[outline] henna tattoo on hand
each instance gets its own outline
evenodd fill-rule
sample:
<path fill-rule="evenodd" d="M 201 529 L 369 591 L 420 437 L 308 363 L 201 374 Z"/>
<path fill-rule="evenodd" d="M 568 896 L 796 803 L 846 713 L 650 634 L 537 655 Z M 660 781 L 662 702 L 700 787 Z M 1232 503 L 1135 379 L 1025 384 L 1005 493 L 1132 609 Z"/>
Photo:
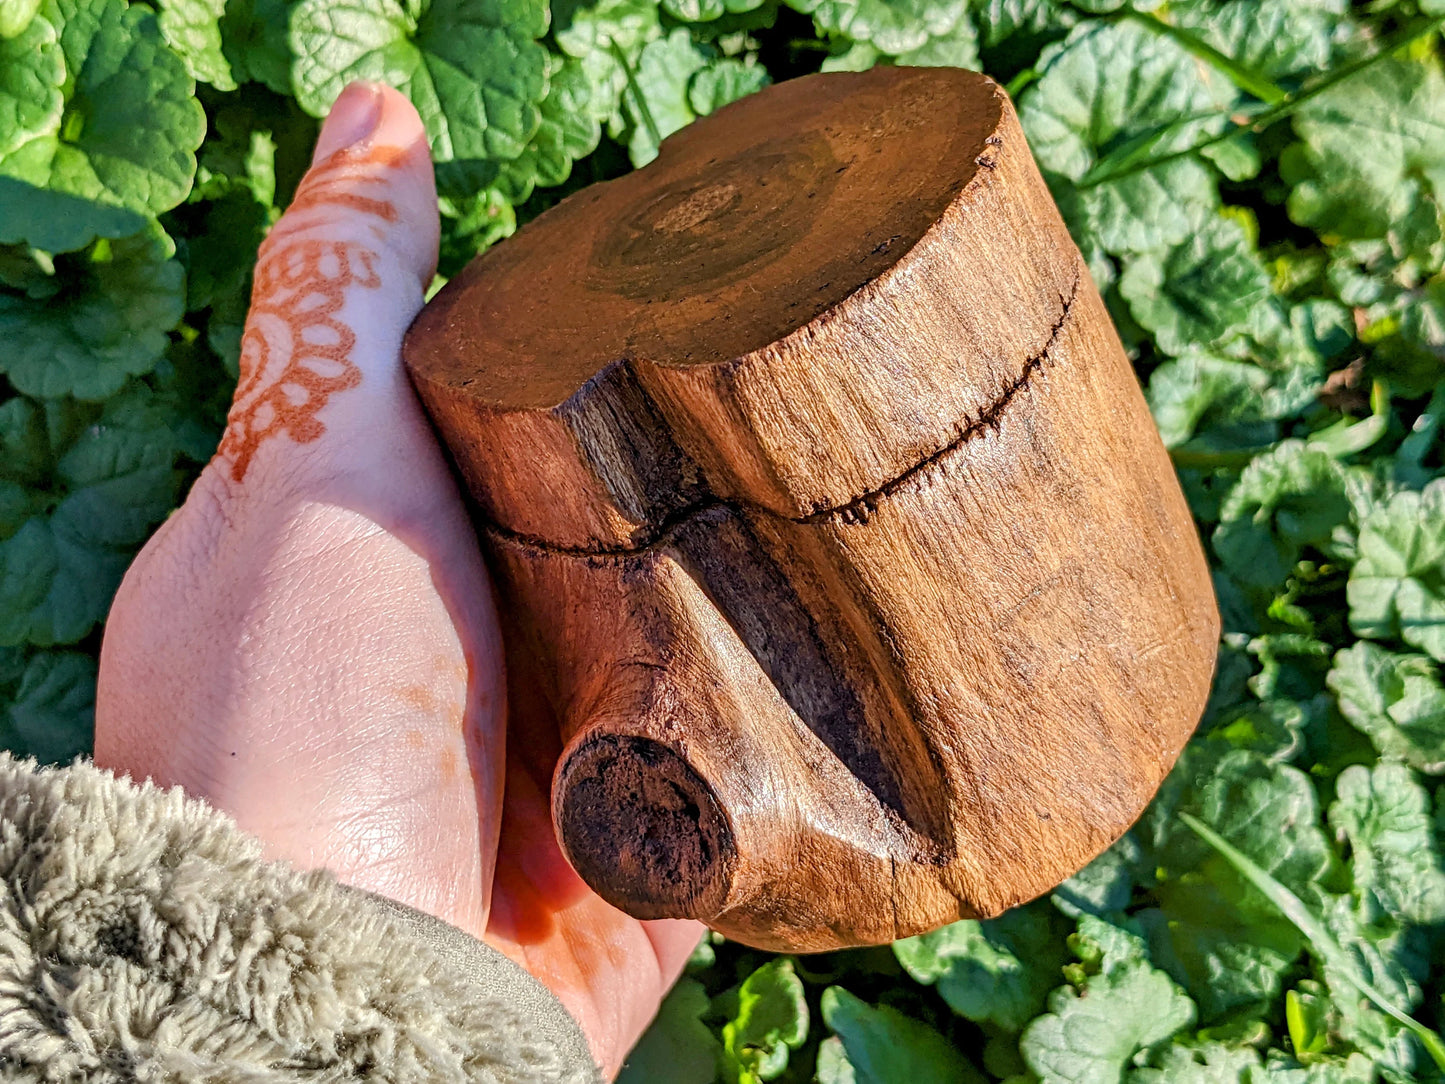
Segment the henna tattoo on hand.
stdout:
<path fill-rule="evenodd" d="M 309 171 L 284 219 L 262 245 L 254 276 L 251 305 L 241 343 L 240 376 L 218 457 L 228 461 L 234 481 L 242 481 L 259 447 L 272 437 L 286 436 L 298 443 L 310 443 L 326 432 L 318 414 L 333 394 L 361 384 L 361 373 L 352 356 L 357 335 L 338 315 L 349 289 L 380 288 L 376 251 L 356 242 L 319 240 L 297 235 L 313 226 L 324 225 L 327 214 L 368 215 L 374 232 L 381 234 L 380 222 L 392 223 L 398 218 L 394 204 L 367 190 L 384 188 L 384 173 L 375 167 L 395 164 L 398 152 L 392 147 L 358 152 L 347 147 Z"/>

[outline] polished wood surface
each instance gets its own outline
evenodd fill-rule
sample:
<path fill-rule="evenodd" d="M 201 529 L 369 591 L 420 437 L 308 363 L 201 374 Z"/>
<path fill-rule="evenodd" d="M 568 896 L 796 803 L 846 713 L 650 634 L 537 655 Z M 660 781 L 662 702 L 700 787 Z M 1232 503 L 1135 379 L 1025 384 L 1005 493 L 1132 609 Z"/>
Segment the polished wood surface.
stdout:
<path fill-rule="evenodd" d="M 959 70 L 888 68 L 791 80 L 734 104 L 672 136 L 652 166 L 575 194 L 475 261 L 431 302 L 408 334 L 404 354 L 416 385 L 475 498 L 513 652 L 526 654 L 561 722 L 565 747 L 553 784 L 554 821 L 571 863 L 608 900 L 639 917 L 693 916 L 749 944 L 798 951 L 892 940 L 968 915 L 991 915 L 1050 889 L 1115 840 L 1141 812 L 1196 724 L 1212 674 L 1219 621 L 1199 540 L 1127 359 L 1030 155 L 1007 96 L 987 78 Z"/>

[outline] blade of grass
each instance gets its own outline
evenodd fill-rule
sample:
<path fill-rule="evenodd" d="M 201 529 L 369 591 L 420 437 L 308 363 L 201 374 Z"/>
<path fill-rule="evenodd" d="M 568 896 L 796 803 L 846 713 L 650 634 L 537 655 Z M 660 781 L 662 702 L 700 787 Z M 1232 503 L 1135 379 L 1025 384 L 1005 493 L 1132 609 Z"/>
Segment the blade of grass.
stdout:
<path fill-rule="evenodd" d="M 1163 155 L 1155 155 L 1155 148 L 1173 136 L 1179 129 L 1202 122 L 1217 119 L 1218 114 L 1212 111 L 1182 115 L 1164 125 L 1148 130 L 1130 138 L 1110 149 L 1108 153 L 1100 160 L 1100 164 L 1107 163 L 1112 167 L 1121 171 L 1139 161 L 1152 162 L 1165 159 Z M 1078 187 L 1084 187 L 1083 181 Z"/>
<path fill-rule="evenodd" d="M 1296 895 L 1206 825 L 1188 813 L 1179 812 L 1180 819 L 1233 866 L 1239 874 L 1257 889 L 1297 928 L 1327 967 L 1341 975 L 1379 1008 L 1409 1030 L 1418 1038 L 1438 1067 L 1445 1071 L 1445 1042 L 1440 1035 L 1397 1008 L 1359 973 L 1349 955 L 1323 924 Z"/>
<path fill-rule="evenodd" d="M 1204 449 L 1193 449 L 1186 446 L 1169 449 L 1169 455 L 1176 468 L 1206 470 L 1233 469 L 1245 467 L 1257 456 L 1271 449 L 1274 445 L 1258 445 L 1252 447 L 1219 451 Z"/>
<path fill-rule="evenodd" d="M 1214 47 L 1190 32 L 1172 24 L 1154 14 L 1126 8 L 1124 16 L 1135 20 L 1153 32 L 1172 39 L 1192 55 L 1224 74 L 1237 88 L 1267 103 L 1275 104 L 1288 98 L 1287 92 L 1262 74 L 1255 71 Z"/>
<path fill-rule="evenodd" d="M 624 72 L 628 89 L 630 89 L 636 102 L 639 114 L 654 146 L 660 146 L 662 137 L 635 76 L 634 71 L 624 52 L 616 42 L 609 37 L 607 45 Z"/>

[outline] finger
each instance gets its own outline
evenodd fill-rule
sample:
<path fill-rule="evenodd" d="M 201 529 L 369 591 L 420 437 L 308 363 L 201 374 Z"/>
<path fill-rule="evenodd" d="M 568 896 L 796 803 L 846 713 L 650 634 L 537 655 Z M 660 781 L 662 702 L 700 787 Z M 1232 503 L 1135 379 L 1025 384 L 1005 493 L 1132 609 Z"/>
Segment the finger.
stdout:
<path fill-rule="evenodd" d="M 204 796 L 266 842 L 270 853 L 308 867 L 327 866 L 348 882 L 398 898 L 479 934 L 484 928 L 500 817 L 503 701 L 499 638 L 481 558 L 454 483 L 400 368 L 400 336 L 419 306 L 435 255 L 436 205 L 422 128 L 410 103 L 390 90 L 362 85 L 345 91 L 322 131 L 315 165 L 262 249 L 243 346 L 242 376 L 222 446 L 183 504 L 144 549 L 122 583 L 106 627 L 97 703 L 96 761 Z"/>
<path fill-rule="evenodd" d="M 275 492 L 320 476 L 379 470 L 394 464 L 411 427 L 425 426 L 399 361 L 400 338 L 420 307 L 436 262 L 438 227 L 434 181 L 423 128 L 411 103 L 394 89 L 359 82 L 344 90 L 323 128 L 312 168 L 303 179 L 292 203 L 261 247 L 241 350 L 241 373 L 217 464 L 228 483 L 240 491 Z M 406 424 L 379 429 L 375 422 L 384 415 Z"/>

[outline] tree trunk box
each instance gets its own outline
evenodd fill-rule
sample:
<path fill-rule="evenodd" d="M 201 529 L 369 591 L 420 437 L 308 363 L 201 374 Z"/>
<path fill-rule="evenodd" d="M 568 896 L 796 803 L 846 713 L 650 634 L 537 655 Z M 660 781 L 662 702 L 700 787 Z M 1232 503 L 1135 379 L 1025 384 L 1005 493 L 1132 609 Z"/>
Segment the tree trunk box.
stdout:
<path fill-rule="evenodd" d="M 884 68 L 790 80 L 735 103 L 670 137 L 651 166 L 574 194 L 474 261 L 423 310 L 403 351 L 413 380 L 474 497 L 512 655 L 532 670 L 511 680 L 541 694 L 559 721 L 564 748 L 551 785 L 555 827 L 570 863 L 605 899 L 637 917 L 694 917 L 747 944 L 795 952 L 885 942 L 970 916 L 991 916 L 1053 888 L 1116 840 L 1140 814 L 1197 724 L 1212 676 L 1219 623 L 1204 556 L 1165 450 L 1105 309 L 1039 175 L 1007 95 L 986 77 L 955 69 Z"/>

